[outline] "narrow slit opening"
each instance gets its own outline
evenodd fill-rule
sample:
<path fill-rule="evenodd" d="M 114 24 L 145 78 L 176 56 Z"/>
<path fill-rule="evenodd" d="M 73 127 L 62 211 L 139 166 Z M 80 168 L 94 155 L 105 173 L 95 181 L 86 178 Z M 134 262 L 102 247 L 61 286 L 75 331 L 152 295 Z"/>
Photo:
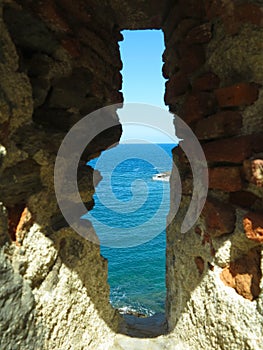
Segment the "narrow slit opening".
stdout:
<path fill-rule="evenodd" d="M 141 113 L 141 123 L 128 123 L 126 107 L 117 111 L 123 131 L 119 145 L 106 151 L 97 159 L 93 159 L 89 164 L 100 172 L 102 179 L 96 190 L 94 198 L 96 204 L 87 218 L 91 221 L 101 242 L 101 254 L 108 260 L 108 282 L 110 286 L 110 301 L 113 307 L 117 309 L 123 317 L 124 321 L 119 332 L 132 336 L 141 337 L 154 337 L 166 333 L 165 301 L 166 297 L 165 273 L 166 259 L 166 218 L 168 214 L 170 203 L 170 190 L 169 183 L 172 167 L 172 150 L 177 144 L 162 129 L 163 123 L 169 130 L 174 130 L 172 116 L 168 113 L 163 101 L 165 80 L 162 75 L 162 56 L 164 49 L 164 39 L 162 30 L 138 30 L 136 31 L 123 31 L 124 40 L 120 45 L 123 68 L 123 92 L 125 104 L 135 104 L 135 113 Z M 118 232 L 122 231 L 136 236 L 139 230 L 143 239 L 128 239 L 119 241 Z M 153 124 L 151 112 L 160 114 L 160 129 Z M 165 110 L 163 119 L 161 110 Z M 137 226 L 137 233 L 134 231 Z"/>

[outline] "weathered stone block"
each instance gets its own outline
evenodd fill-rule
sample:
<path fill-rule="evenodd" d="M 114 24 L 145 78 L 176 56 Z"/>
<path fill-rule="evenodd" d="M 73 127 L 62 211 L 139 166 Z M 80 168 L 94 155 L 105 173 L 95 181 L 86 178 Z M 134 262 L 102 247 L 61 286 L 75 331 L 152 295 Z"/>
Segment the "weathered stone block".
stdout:
<path fill-rule="evenodd" d="M 250 208 L 256 201 L 259 197 L 252 193 L 247 191 L 238 191 L 236 192 L 231 192 L 229 198 L 231 203 L 235 205 L 237 205 L 241 207 L 245 207 Z"/>
<path fill-rule="evenodd" d="M 239 167 L 216 167 L 218 168 L 213 168 L 209 169 L 209 188 L 221 190 L 227 192 L 233 192 L 238 191 L 242 189 L 242 185 L 241 172 Z"/>
<path fill-rule="evenodd" d="M 248 136 L 241 136 L 239 137 L 231 138 L 214 141 L 204 144 L 203 148 L 207 161 L 212 162 L 222 162 L 237 163 L 241 163 L 247 158 L 251 157 L 251 138 Z"/>
<path fill-rule="evenodd" d="M 207 116 L 215 111 L 216 107 L 216 101 L 214 96 L 212 93 L 204 92 L 197 92 L 189 95 L 184 103 L 182 112 L 180 116 L 183 118 L 186 123 L 190 123 L 194 121 L 198 120 L 205 116 Z"/>
<path fill-rule="evenodd" d="M 257 100 L 259 91 L 257 86 L 256 84 L 248 83 L 241 83 L 231 86 L 222 88 L 215 90 L 216 97 L 219 105 L 221 107 L 232 107 L 245 106 L 250 105 Z"/>
<path fill-rule="evenodd" d="M 231 136 L 235 135 L 239 133 L 242 126 L 242 117 L 240 113 L 235 111 L 222 111 L 203 119 L 199 120 L 196 125 L 194 130 L 197 137 L 201 140 L 214 139 L 222 137 Z"/>
<path fill-rule="evenodd" d="M 215 74 L 211 72 L 208 72 L 204 74 L 196 79 L 193 84 L 193 90 L 204 91 L 209 91 L 218 88 L 220 81 L 219 77 Z"/>
<path fill-rule="evenodd" d="M 206 231 L 213 237 L 217 237 L 229 233 L 233 232 L 235 225 L 236 216 L 235 218 L 235 212 L 233 208 L 230 204 L 224 203 L 220 201 L 213 198 L 208 198 L 205 205 L 201 215 L 204 219 L 206 224 Z"/>

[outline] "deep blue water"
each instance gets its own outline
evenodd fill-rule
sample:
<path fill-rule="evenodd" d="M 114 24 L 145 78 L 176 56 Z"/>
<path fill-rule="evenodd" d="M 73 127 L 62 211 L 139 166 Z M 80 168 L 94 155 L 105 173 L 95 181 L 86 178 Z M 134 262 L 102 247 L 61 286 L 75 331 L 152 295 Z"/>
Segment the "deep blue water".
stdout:
<path fill-rule="evenodd" d="M 172 163 L 171 156 L 171 149 L 176 145 L 170 144 L 121 144 L 116 147 L 104 152 L 99 159 L 92 160 L 89 164 L 99 170 L 103 179 L 97 187 L 95 197 L 95 208 L 86 216 L 92 222 L 101 242 L 101 254 L 108 259 L 108 279 L 111 289 L 110 297 L 112 305 L 117 308 L 129 309 L 151 315 L 157 312 L 164 312 L 166 291 L 165 286 L 165 232 L 166 218 L 169 208 L 169 182 L 153 181 L 152 176 L 157 173 L 171 170 Z"/>

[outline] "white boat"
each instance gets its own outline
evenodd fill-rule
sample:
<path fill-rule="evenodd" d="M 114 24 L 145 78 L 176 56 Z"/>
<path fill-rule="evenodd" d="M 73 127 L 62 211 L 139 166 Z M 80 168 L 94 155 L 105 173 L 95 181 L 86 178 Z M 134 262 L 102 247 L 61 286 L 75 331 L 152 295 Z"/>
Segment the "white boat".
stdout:
<path fill-rule="evenodd" d="M 163 172 L 165 173 L 161 173 L 155 174 L 152 178 L 152 180 L 158 181 L 162 181 L 169 182 L 170 178 L 170 173 L 168 172 Z"/>

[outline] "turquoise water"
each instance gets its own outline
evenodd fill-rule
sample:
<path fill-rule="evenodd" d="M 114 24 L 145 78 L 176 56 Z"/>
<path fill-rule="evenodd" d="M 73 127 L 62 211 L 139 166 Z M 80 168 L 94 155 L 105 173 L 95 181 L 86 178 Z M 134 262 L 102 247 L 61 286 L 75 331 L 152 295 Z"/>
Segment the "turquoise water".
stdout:
<path fill-rule="evenodd" d="M 103 153 L 99 160 L 92 160 L 89 164 L 101 172 L 103 179 L 97 187 L 95 197 L 95 207 L 87 216 L 92 222 L 101 242 L 101 254 L 108 259 L 108 280 L 111 288 L 110 301 L 114 307 L 143 313 L 149 315 L 159 312 L 164 312 L 166 291 L 165 286 L 165 232 L 166 218 L 169 208 L 169 182 L 153 181 L 152 176 L 157 173 L 171 170 L 172 163 L 171 156 L 171 149 L 176 145 L 168 144 L 157 145 L 151 144 L 122 144 Z"/>

